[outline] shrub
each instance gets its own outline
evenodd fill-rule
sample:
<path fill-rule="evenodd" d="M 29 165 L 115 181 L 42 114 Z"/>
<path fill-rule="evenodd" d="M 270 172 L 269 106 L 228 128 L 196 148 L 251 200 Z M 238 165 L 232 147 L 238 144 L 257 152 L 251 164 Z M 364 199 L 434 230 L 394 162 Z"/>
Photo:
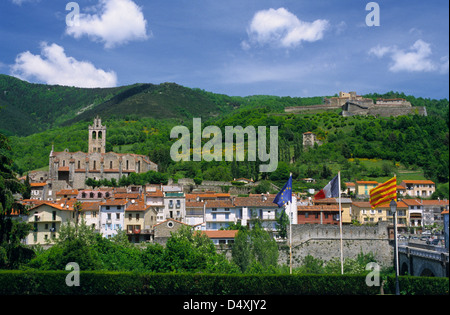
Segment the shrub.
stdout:
<path fill-rule="evenodd" d="M 131 295 L 139 294 L 149 295 L 375 295 L 380 292 L 379 287 L 368 287 L 365 282 L 365 276 L 347 275 L 258 275 L 189 274 L 183 273 L 158 274 L 154 273 L 81 271 L 80 276 L 80 287 L 68 287 L 65 281 L 68 271 L 15 271 L 0 271 L 0 295 L 66 295 L 70 294 L 89 295 L 116 295 L 120 294 Z M 449 278 L 400 277 L 400 284 L 403 294 L 448 294 Z M 392 293 L 395 278 L 388 278 L 385 288 L 385 293 Z"/>

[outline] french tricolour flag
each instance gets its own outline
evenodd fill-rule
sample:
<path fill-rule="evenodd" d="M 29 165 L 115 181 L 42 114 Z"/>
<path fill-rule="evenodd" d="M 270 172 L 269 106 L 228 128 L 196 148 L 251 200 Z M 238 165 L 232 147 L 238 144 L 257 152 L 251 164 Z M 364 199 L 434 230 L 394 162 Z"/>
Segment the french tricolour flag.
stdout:
<path fill-rule="evenodd" d="M 339 175 L 336 175 L 327 185 L 314 196 L 315 199 L 334 198 L 338 198 L 340 194 L 339 189 Z"/>

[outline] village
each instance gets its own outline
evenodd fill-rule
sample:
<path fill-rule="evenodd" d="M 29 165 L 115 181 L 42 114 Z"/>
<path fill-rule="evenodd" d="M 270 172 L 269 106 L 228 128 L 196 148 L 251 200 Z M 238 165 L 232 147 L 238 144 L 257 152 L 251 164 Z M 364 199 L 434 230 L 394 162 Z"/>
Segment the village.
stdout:
<path fill-rule="evenodd" d="M 86 183 L 89 178 L 119 181 L 123 176 L 158 170 L 158 166 L 145 156 L 132 154 L 105 153 L 107 127 L 103 125 L 99 116 L 89 128 L 89 152 L 49 152 L 49 171 L 32 171 L 27 175 L 31 191 L 29 200 L 22 198 L 19 202 L 28 207 L 28 215 L 20 215 L 20 219 L 33 225 L 33 229 L 23 242 L 28 245 L 52 245 L 57 237 L 62 225 L 70 223 L 80 224 L 85 223 L 106 238 L 112 238 L 120 231 L 125 231 L 131 243 L 155 242 L 164 244 L 171 234 L 184 225 L 203 232 L 217 245 L 233 243 L 239 225 L 251 228 L 257 221 L 277 239 L 281 213 L 285 211 L 292 225 L 314 224 L 325 225 L 339 225 L 341 220 L 343 225 L 374 225 L 380 222 L 387 222 L 392 231 L 393 217 L 388 205 L 373 209 L 369 201 L 370 190 L 380 185 L 377 181 L 365 181 L 347 182 L 340 193 L 341 198 L 314 199 L 315 189 L 292 193 L 292 202 L 283 208 L 273 201 L 277 195 L 268 193 L 252 194 L 251 188 L 257 184 L 252 179 L 238 178 L 233 181 L 240 184 L 229 189 L 232 185 L 226 182 L 206 181 L 197 186 L 192 179 L 187 178 L 165 184 L 130 185 L 125 187 L 89 187 Z M 399 232 L 407 234 L 419 234 L 433 227 L 435 231 L 442 231 L 444 224 L 443 213 L 449 209 L 449 200 L 430 200 L 437 187 L 431 180 L 402 180 L 397 186 L 398 212 L 397 218 Z M 317 142 L 314 134 L 309 132 L 303 135 L 304 148 L 308 148 Z M 304 178 L 303 182 L 312 182 L 313 178 Z M 22 176 L 21 181 L 25 182 L 27 178 Z M 272 187 L 276 192 L 280 187 Z"/>
<path fill-rule="evenodd" d="M 121 188 L 109 188 L 62 190 L 56 192 L 56 200 L 47 200 L 44 194 L 46 183 L 31 183 L 32 198 L 20 201 L 30 207 L 28 216 L 21 218 L 35 227 L 24 242 L 29 245 L 39 244 L 44 245 L 53 243 L 62 225 L 70 222 L 74 223 L 83 221 L 104 237 L 111 238 L 121 230 L 126 231 L 130 242 L 134 243 L 147 242 L 163 242 L 182 225 L 188 225 L 197 230 L 205 231 L 215 244 L 231 244 L 237 230 L 227 231 L 230 227 L 239 224 L 251 227 L 255 220 L 260 220 L 265 228 L 276 236 L 278 229 L 278 220 L 283 210 L 292 217 L 292 224 L 314 224 L 339 225 L 339 208 L 337 198 L 328 198 L 317 200 L 298 193 L 293 193 L 292 204 L 286 208 L 280 208 L 273 201 L 276 194 L 251 194 L 244 196 L 212 191 L 185 193 L 182 184 L 133 186 Z M 426 227 L 432 226 L 439 230 L 443 229 L 443 211 L 448 211 L 449 205 L 448 200 L 439 200 L 421 199 L 430 197 L 436 188 L 433 182 L 421 180 L 404 180 L 397 187 L 398 201 L 398 226 L 400 232 L 418 234 L 425 232 Z M 354 183 L 346 183 L 347 189 L 341 192 L 342 225 L 357 224 L 375 224 L 382 221 L 393 222 L 392 215 L 388 206 L 373 210 L 367 199 L 370 190 L 380 184 L 374 181 L 358 181 Z"/>

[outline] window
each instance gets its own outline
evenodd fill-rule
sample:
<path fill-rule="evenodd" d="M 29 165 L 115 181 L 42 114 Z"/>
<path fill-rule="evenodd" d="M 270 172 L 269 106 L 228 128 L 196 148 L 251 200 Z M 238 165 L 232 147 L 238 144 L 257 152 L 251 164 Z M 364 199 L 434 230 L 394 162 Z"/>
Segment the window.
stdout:
<path fill-rule="evenodd" d="M 139 214 L 136 214 L 136 220 L 139 220 L 140 217 Z"/>
<path fill-rule="evenodd" d="M 52 220 L 55 221 L 56 219 L 56 211 L 53 211 L 52 214 Z"/>
<path fill-rule="evenodd" d="M 305 212 L 305 218 L 308 218 L 309 216 L 308 212 Z"/>
<path fill-rule="evenodd" d="M 110 169 L 113 169 L 113 163 L 114 162 L 110 161 Z"/>
<path fill-rule="evenodd" d="M 225 215 L 225 219 L 228 220 L 229 220 L 229 213 L 226 213 Z"/>
<path fill-rule="evenodd" d="M 216 218 L 217 214 L 213 213 L 215 214 L 212 214 L 212 220 L 216 220 Z"/>
<path fill-rule="evenodd" d="M 107 219 L 110 220 L 111 220 L 111 213 L 108 213 L 107 215 Z"/>
<path fill-rule="evenodd" d="M 217 211 L 217 208 L 212 208 L 212 211 Z"/>
<path fill-rule="evenodd" d="M 132 220 L 132 215 L 133 214 L 129 213 L 128 218 L 130 220 Z"/>
<path fill-rule="evenodd" d="M 116 219 L 119 220 L 120 218 L 120 213 L 116 213 Z"/>

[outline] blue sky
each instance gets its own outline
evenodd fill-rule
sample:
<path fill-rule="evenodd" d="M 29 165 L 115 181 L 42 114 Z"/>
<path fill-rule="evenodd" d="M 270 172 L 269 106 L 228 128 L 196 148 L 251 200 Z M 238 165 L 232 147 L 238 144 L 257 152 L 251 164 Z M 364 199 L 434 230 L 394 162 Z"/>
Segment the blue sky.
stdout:
<path fill-rule="evenodd" d="M 361 94 L 374 92 L 383 93 L 393 90 L 428 98 L 449 98 L 449 2 L 445 0 L 422 1 L 384 0 L 378 1 L 380 26 L 367 26 L 366 17 L 374 9 L 366 10 L 366 5 L 371 1 L 351 0 L 238 0 L 84 0 L 72 1 L 50 0 L 1 0 L 0 5 L 0 72 L 32 82 L 89 87 L 119 86 L 136 83 L 152 83 L 173 82 L 192 88 L 200 88 L 212 92 L 243 96 L 258 94 L 289 96 L 313 96 L 332 95 L 340 91 L 355 91 Z M 81 9 L 75 20 L 76 6 Z"/>

